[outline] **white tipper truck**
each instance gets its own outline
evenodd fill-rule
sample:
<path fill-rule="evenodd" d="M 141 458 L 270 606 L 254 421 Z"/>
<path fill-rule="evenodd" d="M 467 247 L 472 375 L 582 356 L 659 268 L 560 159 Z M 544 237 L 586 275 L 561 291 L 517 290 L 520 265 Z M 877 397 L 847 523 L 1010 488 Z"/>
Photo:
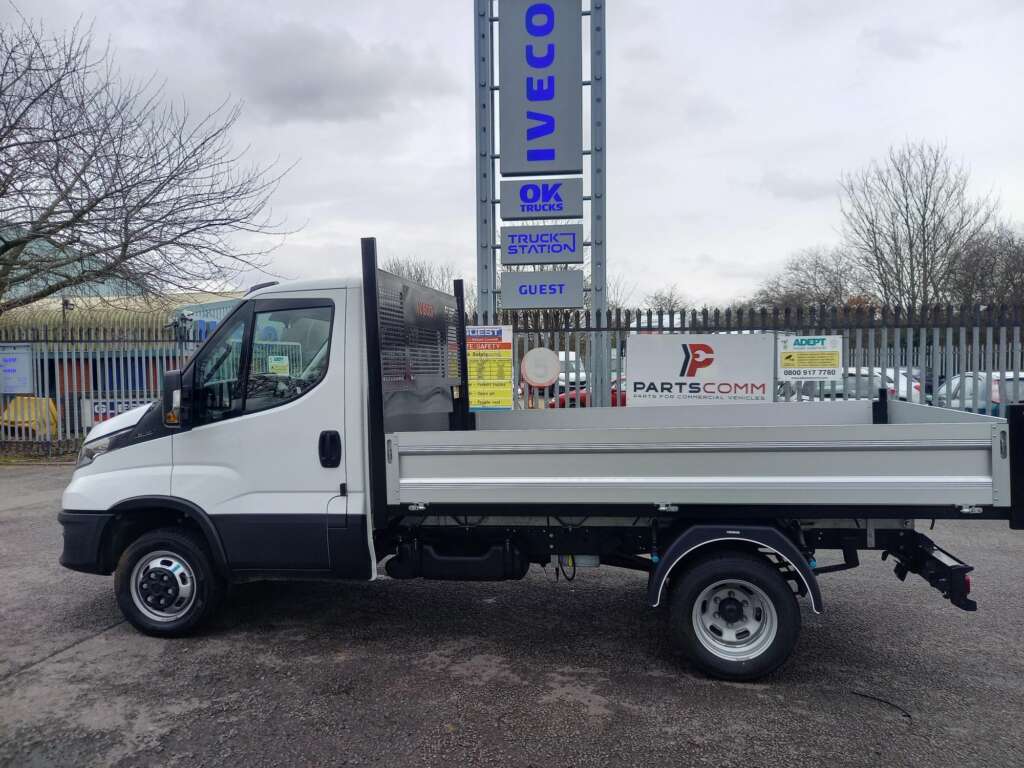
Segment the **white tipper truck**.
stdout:
<path fill-rule="evenodd" d="M 91 431 L 62 500 L 63 566 L 91 573 L 114 574 L 115 596 L 126 618 L 141 631 L 154 636 L 187 635 L 218 609 L 230 583 L 262 579 L 376 579 L 381 568 L 394 579 L 520 580 L 534 562 L 564 568 L 598 563 L 647 573 L 646 601 L 669 608 L 673 640 L 697 668 L 735 681 L 758 678 L 781 666 L 793 650 L 801 627 L 800 597 L 817 613 L 824 611 L 819 575 L 856 566 L 864 549 L 892 558 L 898 577 L 919 573 L 955 606 L 971 611 L 969 567 L 914 529 L 917 519 L 1006 520 L 1012 529 L 1024 528 L 1024 410 L 1014 405 L 1005 419 L 903 402 L 867 401 L 551 410 L 470 414 L 468 407 L 461 283 L 451 297 L 376 269 L 376 241 L 366 238 L 361 279 L 331 279 L 268 285 L 247 295 L 181 371 L 167 372 L 163 401 L 114 417 Z M 816 552 L 841 551 L 842 563 L 819 567 Z"/>

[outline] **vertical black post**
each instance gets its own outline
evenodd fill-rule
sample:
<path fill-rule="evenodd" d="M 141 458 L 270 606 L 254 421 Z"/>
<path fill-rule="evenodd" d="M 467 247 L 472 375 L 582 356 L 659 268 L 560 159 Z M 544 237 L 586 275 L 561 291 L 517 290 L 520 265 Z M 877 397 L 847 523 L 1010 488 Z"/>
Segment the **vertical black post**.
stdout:
<path fill-rule="evenodd" d="M 888 413 L 888 391 L 885 387 L 878 390 L 878 399 L 872 402 L 872 424 L 889 424 Z"/>
<path fill-rule="evenodd" d="M 1009 443 L 1010 483 L 1010 529 L 1024 530 L 1024 404 L 1012 404 L 1007 407 L 1007 420 Z"/>
<path fill-rule="evenodd" d="M 385 435 L 378 302 L 377 267 L 376 238 L 361 238 L 364 316 L 367 363 L 368 394 L 366 407 L 369 483 L 369 504 L 375 527 L 386 522 L 387 499 L 386 476 Z"/>
<path fill-rule="evenodd" d="M 466 318 L 463 280 L 457 278 L 454 282 L 454 295 L 456 299 L 457 310 L 457 331 L 458 359 L 460 374 L 460 397 L 455 401 L 450 423 L 452 431 L 462 431 L 475 429 L 474 418 L 469 409 L 469 385 L 466 334 Z"/>

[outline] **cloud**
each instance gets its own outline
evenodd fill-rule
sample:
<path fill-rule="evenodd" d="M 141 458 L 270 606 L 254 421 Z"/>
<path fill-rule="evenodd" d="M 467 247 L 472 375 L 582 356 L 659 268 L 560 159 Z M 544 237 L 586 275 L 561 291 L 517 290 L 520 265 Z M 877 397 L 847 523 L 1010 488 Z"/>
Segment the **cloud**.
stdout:
<path fill-rule="evenodd" d="M 774 197 L 778 198 L 808 202 L 833 197 L 837 191 L 836 182 L 795 176 L 785 171 L 774 170 L 765 172 L 761 179 L 760 186 Z"/>
<path fill-rule="evenodd" d="M 459 92 L 454 77 L 438 60 L 415 54 L 397 43 L 362 45 L 345 30 L 318 28 L 289 21 L 271 28 L 248 32 L 223 42 L 220 56 L 232 82 L 239 84 L 247 102 L 261 109 L 275 122 L 306 120 L 325 122 L 344 122 L 375 119 L 387 113 L 408 109 L 410 103 L 447 97 Z"/>
<path fill-rule="evenodd" d="M 699 94 L 685 99 L 682 106 L 683 116 L 690 126 L 698 128 L 719 128 L 734 121 L 736 115 L 728 105 L 714 97 L 706 94 Z"/>
<path fill-rule="evenodd" d="M 953 50 L 956 46 L 938 37 L 920 31 L 903 29 L 890 26 L 877 26 L 864 29 L 860 36 L 860 43 L 877 52 L 896 60 L 907 61 L 918 60 L 935 51 Z"/>

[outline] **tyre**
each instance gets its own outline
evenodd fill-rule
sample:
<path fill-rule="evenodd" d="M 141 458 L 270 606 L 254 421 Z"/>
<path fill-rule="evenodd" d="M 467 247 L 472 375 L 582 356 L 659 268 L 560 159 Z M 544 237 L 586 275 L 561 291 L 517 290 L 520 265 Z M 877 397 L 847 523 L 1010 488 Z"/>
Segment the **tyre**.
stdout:
<path fill-rule="evenodd" d="M 188 634 L 217 611 L 223 599 L 226 586 L 223 578 L 216 572 L 204 541 L 197 535 L 182 528 L 163 528 L 143 534 L 126 548 L 119 561 L 115 574 L 115 591 L 119 607 L 128 621 L 140 631 L 153 636 L 173 637 Z"/>
<path fill-rule="evenodd" d="M 711 676 L 734 681 L 749 681 L 765 676 L 782 665 L 790 655 L 798 639 L 801 625 L 800 609 L 794 593 L 786 580 L 766 559 L 748 553 L 734 552 L 701 559 L 687 567 L 672 590 L 670 601 L 670 627 L 674 643 L 693 665 Z"/>

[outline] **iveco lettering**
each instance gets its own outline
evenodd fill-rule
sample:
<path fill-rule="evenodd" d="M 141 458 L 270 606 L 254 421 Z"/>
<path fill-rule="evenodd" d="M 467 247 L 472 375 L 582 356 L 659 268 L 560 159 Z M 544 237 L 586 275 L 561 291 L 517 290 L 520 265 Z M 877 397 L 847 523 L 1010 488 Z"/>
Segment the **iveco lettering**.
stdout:
<path fill-rule="evenodd" d="M 582 58 L 581 3 L 577 0 L 550 0 L 546 2 L 526 2 L 522 0 L 502 0 L 500 8 L 499 49 L 501 176 L 515 176 L 582 172 Z"/>

